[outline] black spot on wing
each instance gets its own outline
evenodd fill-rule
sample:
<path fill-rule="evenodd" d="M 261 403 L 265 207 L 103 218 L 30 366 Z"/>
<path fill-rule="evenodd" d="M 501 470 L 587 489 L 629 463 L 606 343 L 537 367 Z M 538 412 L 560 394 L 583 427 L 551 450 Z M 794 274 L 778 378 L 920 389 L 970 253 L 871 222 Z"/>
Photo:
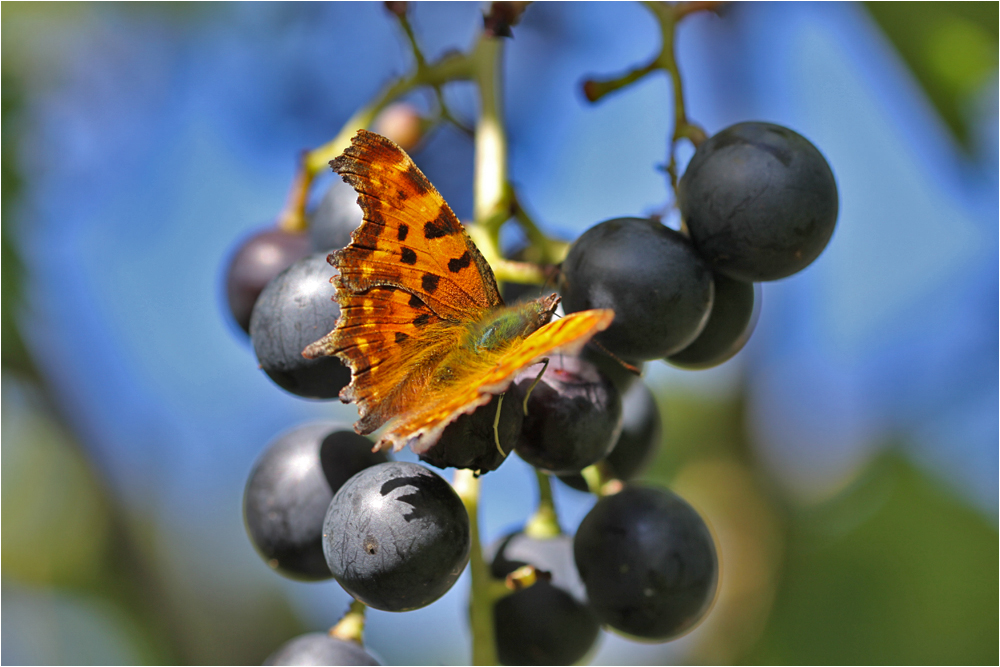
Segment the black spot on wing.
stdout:
<path fill-rule="evenodd" d="M 405 333 L 396 331 L 395 334 L 395 342 L 400 345 L 410 337 Z"/>
<path fill-rule="evenodd" d="M 397 239 L 400 241 L 404 241 L 408 234 L 408 225 L 404 224 L 405 223 L 400 223 L 397 232 Z"/>
<path fill-rule="evenodd" d="M 457 232 L 457 223 L 454 219 L 447 215 L 443 208 L 436 219 L 424 223 L 424 237 L 429 240 L 446 236 L 453 234 Z"/>
<path fill-rule="evenodd" d="M 432 274 L 424 274 L 421 281 L 423 289 L 428 293 L 433 293 L 437 289 L 440 277 Z"/>
<path fill-rule="evenodd" d="M 456 273 L 468 267 L 471 262 L 471 254 L 466 250 L 461 257 L 449 260 L 448 264 L 449 272 Z"/>
<path fill-rule="evenodd" d="M 410 265 L 414 265 L 417 261 L 417 255 L 412 249 L 404 247 L 401 251 L 401 256 L 400 261 L 405 264 Z"/>
<path fill-rule="evenodd" d="M 413 320 L 413 324 L 418 327 L 426 326 L 430 320 L 430 314 L 425 313 L 418 316 Z"/>
<path fill-rule="evenodd" d="M 415 308 L 419 308 L 424 306 L 424 302 L 420 298 L 415 295 L 411 295 L 409 301 L 409 306 Z"/>
<path fill-rule="evenodd" d="M 430 191 L 431 186 L 424 175 L 419 170 L 416 166 L 411 164 L 405 173 L 405 177 L 411 184 L 414 189 L 421 195 L 423 195 Z"/>

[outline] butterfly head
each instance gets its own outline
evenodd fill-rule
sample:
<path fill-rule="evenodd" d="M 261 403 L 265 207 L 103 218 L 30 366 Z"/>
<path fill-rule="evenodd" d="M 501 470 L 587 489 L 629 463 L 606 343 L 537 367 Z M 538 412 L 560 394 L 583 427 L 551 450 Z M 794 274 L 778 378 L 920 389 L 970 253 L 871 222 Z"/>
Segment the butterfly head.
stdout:
<path fill-rule="evenodd" d="M 554 314 L 557 307 L 561 300 L 561 298 L 558 294 L 554 293 L 546 297 L 542 297 L 534 301 L 538 306 L 543 316 L 542 324 L 547 323 Z"/>

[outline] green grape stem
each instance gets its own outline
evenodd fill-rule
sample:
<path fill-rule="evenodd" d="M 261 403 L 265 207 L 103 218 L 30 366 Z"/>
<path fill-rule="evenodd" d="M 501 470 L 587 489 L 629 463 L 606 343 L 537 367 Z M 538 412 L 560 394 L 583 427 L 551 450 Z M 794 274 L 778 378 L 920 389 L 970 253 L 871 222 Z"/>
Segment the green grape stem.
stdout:
<path fill-rule="evenodd" d="M 539 492 L 539 502 L 535 512 L 526 524 L 524 531 L 528 536 L 537 539 L 547 539 L 560 535 L 561 531 L 554 502 L 549 475 L 535 468 Z"/>
<path fill-rule="evenodd" d="M 332 637 L 347 641 L 352 641 L 363 646 L 363 634 L 365 622 L 366 605 L 358 600 L 353 600 L 348 611 L 342 619 L 334 626 L 330 629 L 328 634 Z"/>
<path fill-rule="evenodd" d="M 605 496 L 612 495 L 620 491 L 623 487 L 623 483 L 615 477 L 611 469 L 608 465 L 606 461 L 601 461 L 588 467 L 581 471 L 581 475 L 584 479 L 590 492 L 600 497 Z"/>
<path fill-rule="evenodd" d="M 493 623 L 493 608 L 496 601 L 508 593 L 504 583 L 492 578 L 489 568 L 483 556 L 479 532 L 478 515 L 478 507 L 481 481 L 471 470 L 459 469 L 455 472 L 453 485 L 468 513 L 470 525 L 470 554 L 469 565 L 471 577 L 471 591 L 469 605 L 469 615 L 472 638 L 472 665 L 494 665 L 498 663 Z"/>
<path fill-rule="evenodd" d="M 706 139 L 706 133 L 702 128 L 688 119 L 685 103 L 682 79 L 676 59 L 675 37 L 678 23 L 690 14 L 702 11 L 716 11 L 724 2 L 688 2 L 670 3 L 644 0 L 643 5 L 651 12 L 659 24 L 661 35 L 661 50 L 650 62 L 613 79 L 589 79 L 582 85 L 584 94 L 590 102 L 596 102 L 605 96 L 635 83 L 654 71 L 663 70 L 671 80 L 674 105 L 674 131 L 670 142 L 668 163 L 665 169 L 670 177 L 672 189 L 676 195 L 677 179 L 676 147 L 683 138 L 697 146 Z"/>
<path fill-rule="evenodd" d="M 492 219 L 506 207 L 507 145 L 503 123 L 499 73 L 503 48 L 502 39 L 480 38 L 471 56 L 476 63 L 475 78 L 480 94 L 480 111 L 474 139 L 475 149 L 474 192 L 473 209 L 480 243 L 479 247 L 487 262 L 495 266 L 501 258 L 499 243 L 499 227 L 503 220 L 495 223 Z M 470 564 L 472 587 L 470 598 L 470 622 L 472 633 L 472 663 L 476 665 L 498 665 L 493 610 L 496 598 L 490 592 L 495 582 L 482 555 L 478 524 L 478 500 L 480 481 L 467 470 L 457 470 L 455 479 L 456 486 L 469 514 L 472 537 Z"/>

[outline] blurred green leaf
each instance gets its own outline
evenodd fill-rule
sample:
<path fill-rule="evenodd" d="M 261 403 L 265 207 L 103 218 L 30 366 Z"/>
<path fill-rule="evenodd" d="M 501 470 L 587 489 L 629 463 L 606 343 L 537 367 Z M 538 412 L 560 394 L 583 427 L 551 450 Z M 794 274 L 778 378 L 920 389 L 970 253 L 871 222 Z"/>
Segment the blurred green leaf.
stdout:
<path fill-rule="evenodd" d="M 961 141 L 968 144 L 969 138 L 966 109 L 971 99 L 990 78 L 996 79 L 998 67 L 998 24 L 1000 20 L 1000 4 L 993 2 L 866 2 L 866 7 L 906 62 L 947 124 Z"/>
<path fill-rule="evenodd" d="M 889 455 L 876 462 L 863 478 L 838 499 L 793 518 L 789 534 L 786 567 L 770 623 L 763 637 L 745 661 L 760 664 L 993 664 L 997 659 L 998 591 L 998 536 L 996 527 L 899 456 Z"/>
<path fill-rule="evenodd" d="M 22 86 L 18 77 L 5 73 L 0 81 L 2 91 L 2 102 L 0 106 L 0 122 L 6 131 L 2 135 L 2 156 L 0 160 L 0 175 L 2 186 L 0 197 L 1 215 L 6 223 L 0 229 L 0 352 L 0 360 L 4 369 L 14 371 L 20 375 L 34 375 L 34 369 L 17 326 L 17 315 L 22 306 L 24 277 L 24 267 L 13 239 L 17 223 L 16 209 L 23 184 L 17 164 L 17 138 L 19 134 L 19 122 L 24 99 Z"/>
<path fill-rule="evenodd" d="M 105 555 L 109 524 L 108 506 L 101 487 L 80 450 L 71 443 L 70 436 L 42 412 L 31 407 L 27 388 L 15 388 L 15 381 L 4 375 L 2 429 L 3 443 L 2 490 L 2 517 L 5 538 L 2 543 L 3 576 L 38 585 L 91 586 L 98 577 Z"/>

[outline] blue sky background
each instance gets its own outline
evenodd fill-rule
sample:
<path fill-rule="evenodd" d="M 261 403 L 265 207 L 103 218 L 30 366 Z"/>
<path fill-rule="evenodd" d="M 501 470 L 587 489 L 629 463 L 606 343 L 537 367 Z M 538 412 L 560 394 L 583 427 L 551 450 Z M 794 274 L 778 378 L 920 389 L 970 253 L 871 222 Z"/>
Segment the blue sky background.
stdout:
<path fill-rule="evenodd" d="M 275 387 L 257 367 L 251 348 L 227 320 L 221 302 L 224 261 L 237 239 L 271 222 L 285 199 L 298 151 L 328 141 L 352 112 L 410 64 L 399 33 L 380 3 L 303 5 L 237 4 L 196 9 L 197 21 L 97 5 L 64 20 L 25 21 L 21 34 L 3 34 L 43 76 L 32 81 L 29 118 L 19 154 L 27 185 L 18 235 L 30 278 L 24 336 L 94 459 L 129 506 L 170 528 L 171 542 L 161 546 L 171 567 L 192 572 L 188 585 L 235 596 L 245 586 L 280 585 L 310 625 L 328 626 L 347 603 L 337 585 L 277 582 L 255 555 L 242 527 L 241 494 L 249 469 L 266 442 L 285 429 L 314 418 L 354 419 L 354 407 L 298 400 Z M 764 286 L 761 319 L 750 344 L 736 359 L 715 370 L 693 373 L 652 365 L 646 379 L 655 387 L 713 397 L 748 390 L 748 422 L 757 455 L 768 473 L 794 497 L 810 503 L 843 489 L 878 451 L 895 446 L 996 523 L 998 476 L 998 160 L 996 76 L 969 106 L 974 150 L 963 152 L 887 40 L 858 4 L 759 4 L 736 7 L 729 16 L 695 15 L 681 26 L 678 45 L 690 116 L 711 132 L 753 118 L 787 125 L 816 143 L 834 168 L 841 197 L 838 227 L 826 252 L 802 274 Z M 583 76 L 616 74 L 644 61 L 659 47 L 656 27 L 641 6 L 621 3 L 559 3 L 532 6 L 508 47 L 505 75 L 512 178 L 539 222 L 570 237 L 605 218 L 649 214 L 669 200 L 661 171 L 672 122 L 668 80 L 659 74 L 591 106 L 578 91 Z M 438 604 L 408 615 L 371 614 L 371 647 L 388 661 L 464 662 L 466 654 L 464 580 Z M 527 517 L 535 494 L 529 468 L 514 460 L 484 478 L 485 538 L 489 542 Z M 464 3 L 416 4 L 411 21 L 429 58 L 470 46 L 478 30 L 480 6 Z M 417 160 L 461 216 L 471 211 L 472 144 L 447 131 L 431 140 Z M 685 645 L 641 646 L 608 635 L 595 662 L 667 661 Z M 558 487 L 563 524 L 574 527 L 593 501 Z M 475 98 L 467 84 L 448 89 L 459 115 L 473 118 Z M 454 628 L 448 642 L 427 628 Z M 7 600 L 4 628 L 19 603 Z"/>

